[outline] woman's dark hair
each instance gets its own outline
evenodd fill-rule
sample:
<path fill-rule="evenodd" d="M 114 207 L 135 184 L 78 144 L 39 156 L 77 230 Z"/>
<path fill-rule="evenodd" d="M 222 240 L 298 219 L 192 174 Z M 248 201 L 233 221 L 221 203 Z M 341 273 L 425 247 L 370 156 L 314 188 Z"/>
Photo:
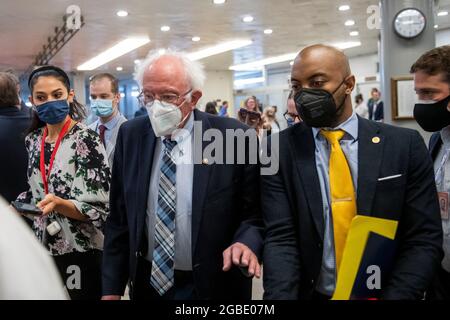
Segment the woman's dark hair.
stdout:
<path fill-rule="evenodd" d="M 357 103 L 365 101 L 363 99 L 363 95 L 361 94 L 357 94 L 355 97 L 355 102 Z"/>
<path fill-rule="evenodd" d="M 217 111 L 216 106 L 214 102 L 209 102 L 206 104 L 205 111 L 207 113 L 211 113 L 209 114 L 217 115 Z"/>
<path fill-rule="evenodd" d="M 71 87 L 69 78 L 65 72 L 61 69 L 57 67 L 53 66 L 43 66 L 36 69 L 31 73 L 29 77 L 28 84 L 30 91 L 31 95 L 33 95 L 33 90 L 35 85 L 40 77 L 52 77 L 58 80 L 63 83 L 69 93 L 70 93 Z M 83 121 L 86 117 L 86 112 L 85 107 L 74 98 L 73 102 L 69 103 L 69 109 L 70 107 L 69 115 L 73 120 L 78 121 Z M 33 111 L 32 122 L 30 128 L 25 132 L 28 134 L 40 128 L 45 126 L 46 124 L 38 118 L 36 111 Z"/>

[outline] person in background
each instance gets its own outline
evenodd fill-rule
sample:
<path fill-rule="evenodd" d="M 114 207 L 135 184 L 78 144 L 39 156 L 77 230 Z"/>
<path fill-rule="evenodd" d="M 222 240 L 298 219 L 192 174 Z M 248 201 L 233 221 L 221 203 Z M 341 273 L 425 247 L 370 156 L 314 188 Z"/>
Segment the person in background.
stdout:
<path fill-rule="evenodd" d="M 425 131 L 434 132 L 430 140 L 429 147 L 432 158 L 434 162 L 435 179 L 441 207 L 441 218 L 444 238 L 443 239 L 444 258 L 433 282 L 427 293 L 427 300 L 450 300 L 450 221 L 449 217 L 450 211 L 449 205 L 450 183 L 447 177 L 450 173 L 450 163 L 449 159 L 450 151 L 450 46 L 446 45 L 427 52 L 416 61 L 410 70 L 414 77 L 415 88 L 419 101 L 414 110 L 414 118 Z"/>
<path fill-rule="evenodd" d="M 280 130 L 279 126 L 276 121 L 276 109 L 273 107 L 268 107 L 264 109 L 263 118 L 264 123 L 263 124 L 263 129 L 268 131 L 268 135 L 275 133 L 278 133 Z"/>
<path fill-rule="evenodd" d="M 258 102 L 255 96 L 250 96 L 252 97 L 248 97 L 244 102 L 244 106 L 243 106 L 247 111 L 258 112 L 259 112 L 258 106 Z"/>
<path fill-rule="evenodd" d="M 25 146 L 25 130 L 31 125 L 31 119 L 28 114 L 21 112 L 17 84 L 13 74 L 6 72 L 0 72 L 0 148 L 3 156 L 0 159 L 0 195 L 4 197 L 8 202 L 15 200 L 20 193 L 27 188 L 27 171 L 28 155 Z"/>
<path fill-rule="evenodd" d="M 247 98 L 244 102 L 244 106 L 238 111 L 237 118 L 239 121 L 253 128 L 258 132 L 258 136 L 261 136 L 261 132 L 263 127 L 263 122 L 262 115 L 258 108 L 257 101 L 256 97 L 252 96 Z"/>
<path fill-rule="evenodd" d="M 256 130 L 258 137 L 262 137 L 263 133 L 263 129 L 264 121 L 261 113 L 257 111 L 250 111 L 245 108 L 241 108 L 238 112 L 238 117 L 237 117 L 239 121 Z"/>
<path fill-rule="evenodd" d="M 16 72 L 12 69 L 8 69 L 4 71 L 8 73 L 9 73 L 14 81 L 17 88 L 20 104 L 18 105 L 20 106 L 19 108 L 20 112 L 29 117 L 30 119 L 32 116 L 32 109 L 25 104 L 21 97 L 21 86 L 20 81 L 16 74 Z"/>
<path fill-rule="evenodd" d="M 355 96 L 355 112 L 361 117 L 365 119 L 367 119 L 369 118 L 369 114 L 368 107 L 362 102 L 364 102 L 363 95 L 361 94 L 359 94 Z"/>
<path fill-rule="evenodd" d="M 279 123 L 277 119 L 277 114 L 278 108 L 277 106 L 273 106 L 271 107 L 274 112 L 273 117 L 274 115 L 274 122 L 277 128 L 276 127 L 277 131 L 275 132 L 279 132 L 281 128 Z"/>
<path fill-rule="evenodd" d="M 229 117 L 228 110 L 229 104 L 228 106 L 228 101 L 223 101 L 223 102 L 220 108 L 218 116 L 219 115 L 221 117 Z"/>
<path fill-rule="evenodd" d="M 217 110 L 216 106 L 214 102 L 208 102 L 205 107 L 205 112 L 210 114 L 217 115 Z"/>
<path fill-rule="evenodd" d="M 108 157 L 108 161 L 111 168 L 113 163 L 114 153 L 118 132 L 120 127 L 127 120 L 119 111 L 120 96 L 118 79 L 108 73 L 102 73 L 94 75 L 90 79 L 90 87 L 91 109 L 94 114 L 99 117 L 97 121 L 93 123 L 89 126 L 90 129 L 96 131 L 105 147 Z"/>
<path fill-rule="evenodd" d="M 379 122 L 384 122 L 384 104 L 382 100 L 381 102 L 381 93 L 377 88 L 373 88 L 371 92 L 371 98 L 368 102 L 369 121 L 370 120 L 371 120 Z"/>
<path fill-rule="evenodd" d="M 285 113 L 283 115 L 286 120 L 288 128 L 289 127 L 290 127 L 300 122 L 301 122 L 301 120 L 298 114 L 295 103 L 294 98 L 293 92 L 291 91 L 288 97 L 287 104 L 287 109 Z"/>
<path fill-rule="evenodd" d="M 55 265 L 48 253 L 40 244 L 30 230 L 11 208 L 9 208 L 6 202 L 0 197 L 0 295 L 0 300 L 67 300 L 68 296 Z"/>
<path fill-rule="evenodd" d="M 26 141 L 26 147 L 28 151 L 28 181 L 29 189 L 18 197 L 18 201 L 36 206 L 41 212 L 34 215 L 23 214 L 32 220 L 32 229 L 39 240 L 52 255 L 72 299 L 101 299 L 101 264 L 103 244 L 103 226 L 109 211 L 110 170 L 105 149 L 97 134 L 81 123 L 85 116 L 84 107 L 76 101 L 68 76 L 63 70 L 54 66 L 42 66 L 34 70 L 30 75 L 28 83 L 31 94 L 30 98 L 34 111 L 32 122 Z"/>

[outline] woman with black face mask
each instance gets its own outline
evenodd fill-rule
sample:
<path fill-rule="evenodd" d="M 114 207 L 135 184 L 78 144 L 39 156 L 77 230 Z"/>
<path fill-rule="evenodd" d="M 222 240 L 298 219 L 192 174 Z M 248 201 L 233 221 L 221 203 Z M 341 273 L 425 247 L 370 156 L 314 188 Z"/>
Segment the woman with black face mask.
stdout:
<path fill-rule="evenodd" d="M 32 125 L 26 138 L 26 145 L 28 153 L 28 179 L 29 189 L 18 197 L 19 206 L 15 207 L 21 211 L 20 203 L 30 204 L 34 209 L 20 212 L 32 220 L 32 228 L 38 238 L 53 257 L 72 299 L 101 299 L 101 251 L 103 247 L 103 226 L 109 211 L 108 203 L 109 197 L 110 171 L 105 150 L 97 134 L 81 123 L 85 115 L 84 107 L 76 101 L 67 74 L 61 69 L 51 66 L 44 66 L 33 71 L 29 78 L 30 98 L 34 112 Z"/>

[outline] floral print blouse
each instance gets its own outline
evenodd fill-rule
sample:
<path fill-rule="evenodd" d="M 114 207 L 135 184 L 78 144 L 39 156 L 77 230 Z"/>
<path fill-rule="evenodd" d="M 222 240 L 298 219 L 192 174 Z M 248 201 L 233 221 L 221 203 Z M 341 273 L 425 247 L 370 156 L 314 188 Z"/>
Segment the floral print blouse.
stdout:
<path fill-rule="evenodd" d="M 80 212 L 89 219 L 85 222 L 72 219 L 54 212 L 46 216 L 28 216 L 33 222 L 32 229 L 38 238 L 52 255 L 61 255 L 73 252 L 84 252 L 94 249 L 102 250 L 104 237 L 102 230 L 109 211 L 110 170 L 105 149 L 98 135 L 83 124 L 77 123 L 64 137 L 56 154 L 52 170 L 49 179 L 49 193 L 61 198 L 72 201 Z M 45 197 L 45 193 L 40 168 L 40 151 L 43 132 L 43 127 L 30 134 L 26 137 L 26 146 L 29 155 L 28 162 L 28 178 L 29 190 L 19 195 L 18 200 L 27 203 L 37 204 Z M 45 228 L 56 220 L 61 227 L 61 231 L 52 237 Z M 45 143 L 45 163 L 47 172 L 54 144 Z"/>

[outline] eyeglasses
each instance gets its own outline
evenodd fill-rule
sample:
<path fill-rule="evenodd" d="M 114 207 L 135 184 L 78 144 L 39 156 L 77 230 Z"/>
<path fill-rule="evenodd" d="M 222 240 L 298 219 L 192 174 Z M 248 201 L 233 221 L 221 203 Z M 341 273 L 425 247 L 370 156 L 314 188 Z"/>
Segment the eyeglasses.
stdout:
<path fill-rule="evenodd" d="M 287 110 L 283 115 L 287 122 L 288 121 L 296 121 L 296 119 L 300 120 L 300 118 L 298 114 L 289 113 Z"/>
<path fill-rule="evenodd" d="M 239 110 L 239 114 L 242 119 L 247 119 L 248 116 L 248 120 L 253 121 L 257 121 L 261 119 L 261 114 L 257 112 L 247 110 L 247 109 L 242 108 Z"/>
<path fill-rule="evenodd" d="M 178 104 L 179 100 L 192 92 L 193 89 L 190 89 L 189 91 L 181 95 L 177 95 L 172 93 L 165 93 L 158 96 L 163 106 L 175 105 Z M 156 99 L 157 96 L 154 95 L 149 93 L 144 93 L 146 92 L 142 91 L 137 98 L 141 107 L 147 107 L 145 106 L 151 107 Z"/>

